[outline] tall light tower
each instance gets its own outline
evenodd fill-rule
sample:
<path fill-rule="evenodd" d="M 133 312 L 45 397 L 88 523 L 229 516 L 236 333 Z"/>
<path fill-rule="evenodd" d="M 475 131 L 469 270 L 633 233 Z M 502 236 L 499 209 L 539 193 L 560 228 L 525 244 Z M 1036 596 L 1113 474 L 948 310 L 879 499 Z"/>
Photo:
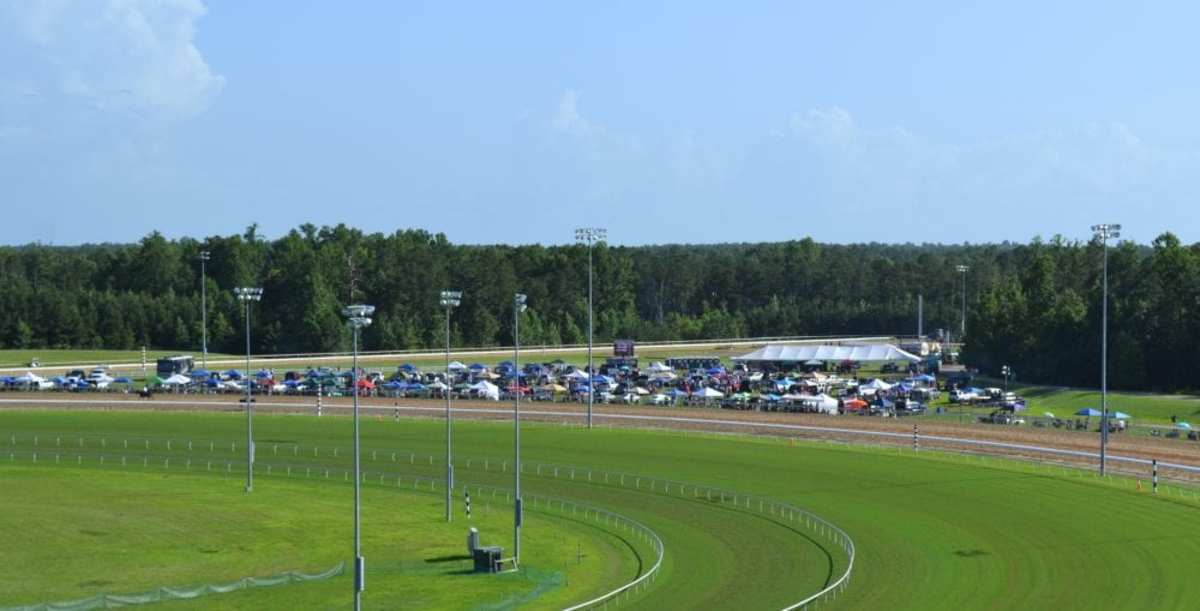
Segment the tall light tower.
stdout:
<path fill-rule="evenodd" d="M 252 378 L 250 367 L 251 344 L 250 339 L 250 304 L 262 300 L 263 288 L 253 287 L 239 287 L 234 289 L 234 293 L 239 301 L 243 302 L 245 315 L 246 359 L 246 375 L 243 381 L 246 389 L 245 399 L 247 419 L 247 468 L 246 491 L 250 493 L 253 489 L 253 466 L 255 450 L 252 432 Z"/>
<path fill-rule="evenodd" d="M 354 549 L 355 563 L 354 586 L 354 611 L 361 611 L 361 595 L 365 585 L 365 562 L 361 553 L 361 530 L 360 526 L 361 498 L 360 449 L 360 435 L 358 389 L 357 383 L 358 379 L 357 357 L 360 331 L 371 324 L 371 316 L 375 310 L 374 306 L 357 304 L 344 307 L 343 314 L 348 318 L 348 325 L 352 331 L 352 372 L 351 381 L 353 401 L 353 423 L 354 445 L 353 451 L 354 465 Z"/>
<path fill-rule="evenodd" d="M 1107 382 L 1107 339 L 1108 281 L 1107 277 L 1108 259 L 1108 243 L 1110 239 L 1115 240 L 1120 236 L 1121 224 L 1098 224 L 1091 227 L 1095 238 L 1101 241 L 1103 247 L 1102 302 L 1102 336 L 1101 359 L 1101 427 L 1100 464 L 1100 475 L 1104 475 L 1106 471 L 1106 449 L 1108 437 Z"/>
<path fill-rule="evenodd" d="M 459 306 L 461 302 L 462 291 L 455 291 L 443 290 L 440 294 L 440 304 L 445 310 L 445 337 L 446 341 L 445 360 L 445 380 L 447 387 L 445 391 L 446 448 L 446 496 L 445 500 L 446 522 L 452 522 L 452 493 L 454 477 L 453 471 L 451 445 L 452 441 L 451 420 L 451 403 L 450 390 L 452 383 L 450 369 L 450 358 L 451 336 L 450 317 L 452 308 Z"/>
<path fill-rule="evenodd" d="M 202 313 L 202 365 L 207 370 L 207 316 L 206 293 L 206 263 L 210 258 L 210 252 L 206 251 L 200 251 L 199 256 L 201 264 Z"/>
<path fill-rule="evenodd" d="M 587 427 L 592 429 L 593 419 L 593 400 L 594 396 L 593 385 L 593 333 L 594 329 L 593 318 L 593 277 L 592 250 L 595 243 L 607 239 L 607 229 L 595 227 L 576 228 L 575 235 L 576 241 L 587 245 L 588 255 L 588 319 L 587 352 L 588 391 L 587 404 Z"/>
<path fill-rule="evenodd" d="M 520 372 L 519 349 L 520 343 L 519 324 L 521 315 L 527 308 L 526 304 L 527 298 L 526 294 L 516 293 L 514 299 L 514 367 L 517 371 L 516 384 L 514 395 L 514 544 L 513 556 L 514 563 L 519 565 L 520 557 L 520 531 L 522 523 L 522 503 L 520 487 L 520 475 L 521 471 L 520 454 L 520 414 L 519 410 L 520 398 Z"/>
<path fill-rule="evenodd" d="M 969 266 L 960 264 L 956 266 L 956 271 L 960 273 L 962 282 L 961 305 L 961 316 L 960 339 L 960 343 L 965 337 L 966 313 L 966 273 L 970 270 Z"/>

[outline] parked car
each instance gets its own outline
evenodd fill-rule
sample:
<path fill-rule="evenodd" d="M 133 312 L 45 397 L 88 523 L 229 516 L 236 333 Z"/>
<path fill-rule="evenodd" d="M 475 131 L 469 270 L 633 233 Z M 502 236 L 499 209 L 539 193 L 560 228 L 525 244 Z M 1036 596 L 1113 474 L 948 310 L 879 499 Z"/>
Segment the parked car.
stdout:
<path fill-rule="evenodd" d="M 951 403 L 974 403 L 980 399 L 979 395 L 970 390 L 964 389 L 958 389 L 950 392 L 949 399 Z"/>

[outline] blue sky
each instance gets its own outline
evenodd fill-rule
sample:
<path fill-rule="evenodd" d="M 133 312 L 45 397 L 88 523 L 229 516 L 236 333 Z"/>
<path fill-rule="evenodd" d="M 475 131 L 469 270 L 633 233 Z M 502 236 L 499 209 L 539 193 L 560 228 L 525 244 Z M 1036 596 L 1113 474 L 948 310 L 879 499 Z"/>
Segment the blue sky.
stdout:
<path fill-rule="evenodd" d="M 252 222 L 272 238 L 301 223 L 347 223 L 373 232 L 422 227 L 464 243 L 567 243 L 577 225 L 604 225 L 614 243 L 758 241 L 810 236 L 820 241 L 1024 241 L 1036 235 L 1084 238 L 1094 222 L 1123 222 L 1126 236 L 1143 242 L 1168 229 L 1190 242 L 1200 240 L 1200 216 L 1193 212 L 1200 190 L 1200 44 L 1193 32 L 1200 10 L 1195 3 L 734 3 L 277 3 L 224 0 L 70 0 L 0 4 L 0 202 L 9 222 L 0 225 L 0 243 L 132 241 L 154 229 L 172 237 L 238 233 Z"/>

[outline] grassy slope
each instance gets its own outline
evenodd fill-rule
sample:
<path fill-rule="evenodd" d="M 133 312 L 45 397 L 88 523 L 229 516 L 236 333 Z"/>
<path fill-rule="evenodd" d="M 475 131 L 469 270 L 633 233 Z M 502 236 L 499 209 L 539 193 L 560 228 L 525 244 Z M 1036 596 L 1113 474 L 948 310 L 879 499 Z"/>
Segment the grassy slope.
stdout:
<path fill-rule="evenodd" d="M 131 594 L 159 587 L 232 582 L 244 576 L 263 576 L 288 570 L 316 573 L 350 557 L 350 486 L 275 480 L 262 481 L 250 497 L 241 492 L 239 479 L 150 472 L 0 465 L 0 478 L 5 489 L 23 491 L 0 502 L 0 520 L 8 541 L 0 555 L 6 569 L 0 604 L 68 600 L 98 593 Z M 367 487 L 364 492 L 364 555 L 370 561 L 369 601 L 409 600 L 424 608 L 472 608 L 481 600 L 501 601 L 531 591 L 540 579 L 551 586 L 532 606 L 550 609 L 588 593 L 613 587 L 635 573 L 636 562 L 626 545 L 611 533 L 566 519 L 532 513 L 525 555 L 530 578 L 511 574 L 495 580 L 463 573 L 471 564 L 461 558 L 467 523 L 463 516 L 455 525 L 444 524 L 438 497 L 408 491 Z M 255 590 L 166 605 L 172 608 L 338 608 L 348 599 L 349 574 L 331 580 Z M 484 533 L 485 543 L 502 543 L 510 515 L 480 508 L 470 522 Z M 578 548 L 586 555 L 587 566 L 576 564 Z"/>
<path fill-rule="evenodd" d="M 523 437 L 525 458 L 655 474 L 767 494 L 812 508 L 837 522 L 855 537 L 860 554 L 854 585 L 836 607 L 850 609 L 1187 609 L 1200 593 L 1200 585 L 1188 578 L 1200 551 L 1200 517 L 1194 504 L 1116 488 L 1086 479 L 1056 477 L 1003 466 L 806 443 L 794 447 L 757 439 L 690 436 L 660 432 L 571 428 L 544 425 L 529 427 Z M 695 501 L 657 497 L 643 491 L 527 478 L 526 489 L 589 500 L 638 517 L 664 535 L 669 560 L 662 579 L 640 602 L 645 608 L 777 607 L 826 576 L 829 568 L 817 555 L 790 547 L 799 535 L 772 521 Z M 82 414 L 0 412 L 0 432 L 93 430 L 237 439 L 241 421 L 234 415 Z M 257 419 L 261 445 L 268 440 L 334 442 L 348 439 L 346 420 L 276 416 Z M 367 447 L 439 451 L 439 423 L 407 420 L 399 423 L 367 421 L 363 431 Z M 503 457 L 511 451 L 510 429 L 500 424 L 462 424 L 457 429 L 457 447 L 475 456 Z M 460 480 L 505 480 L 500 474 L 460 473 Z"/>

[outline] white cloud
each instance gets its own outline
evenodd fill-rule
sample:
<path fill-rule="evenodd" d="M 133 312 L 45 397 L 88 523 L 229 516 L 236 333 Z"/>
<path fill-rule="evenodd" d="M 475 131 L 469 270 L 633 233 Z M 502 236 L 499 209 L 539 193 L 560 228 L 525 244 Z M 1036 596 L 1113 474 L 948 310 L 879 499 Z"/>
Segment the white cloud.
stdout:
<path fill-rule="evenodd" d="M 104 113 L 124 113 L 155 120 L 172 120 L 192 117 L 206 110 L 224 86 L 224 77 L 214 73 L 194 44 L 196 22 L 205 14 L 205 6 L 198 0 L 45 0 L 34 2 L 13 2 L 0 5 L 0 38 L 7 40 L 0 45 L 6 59 L 0 61 L 5 80 L 0 92 L 19 87 L 44 99 L 56 99 L 70 108 L 83 108 Z"/>

